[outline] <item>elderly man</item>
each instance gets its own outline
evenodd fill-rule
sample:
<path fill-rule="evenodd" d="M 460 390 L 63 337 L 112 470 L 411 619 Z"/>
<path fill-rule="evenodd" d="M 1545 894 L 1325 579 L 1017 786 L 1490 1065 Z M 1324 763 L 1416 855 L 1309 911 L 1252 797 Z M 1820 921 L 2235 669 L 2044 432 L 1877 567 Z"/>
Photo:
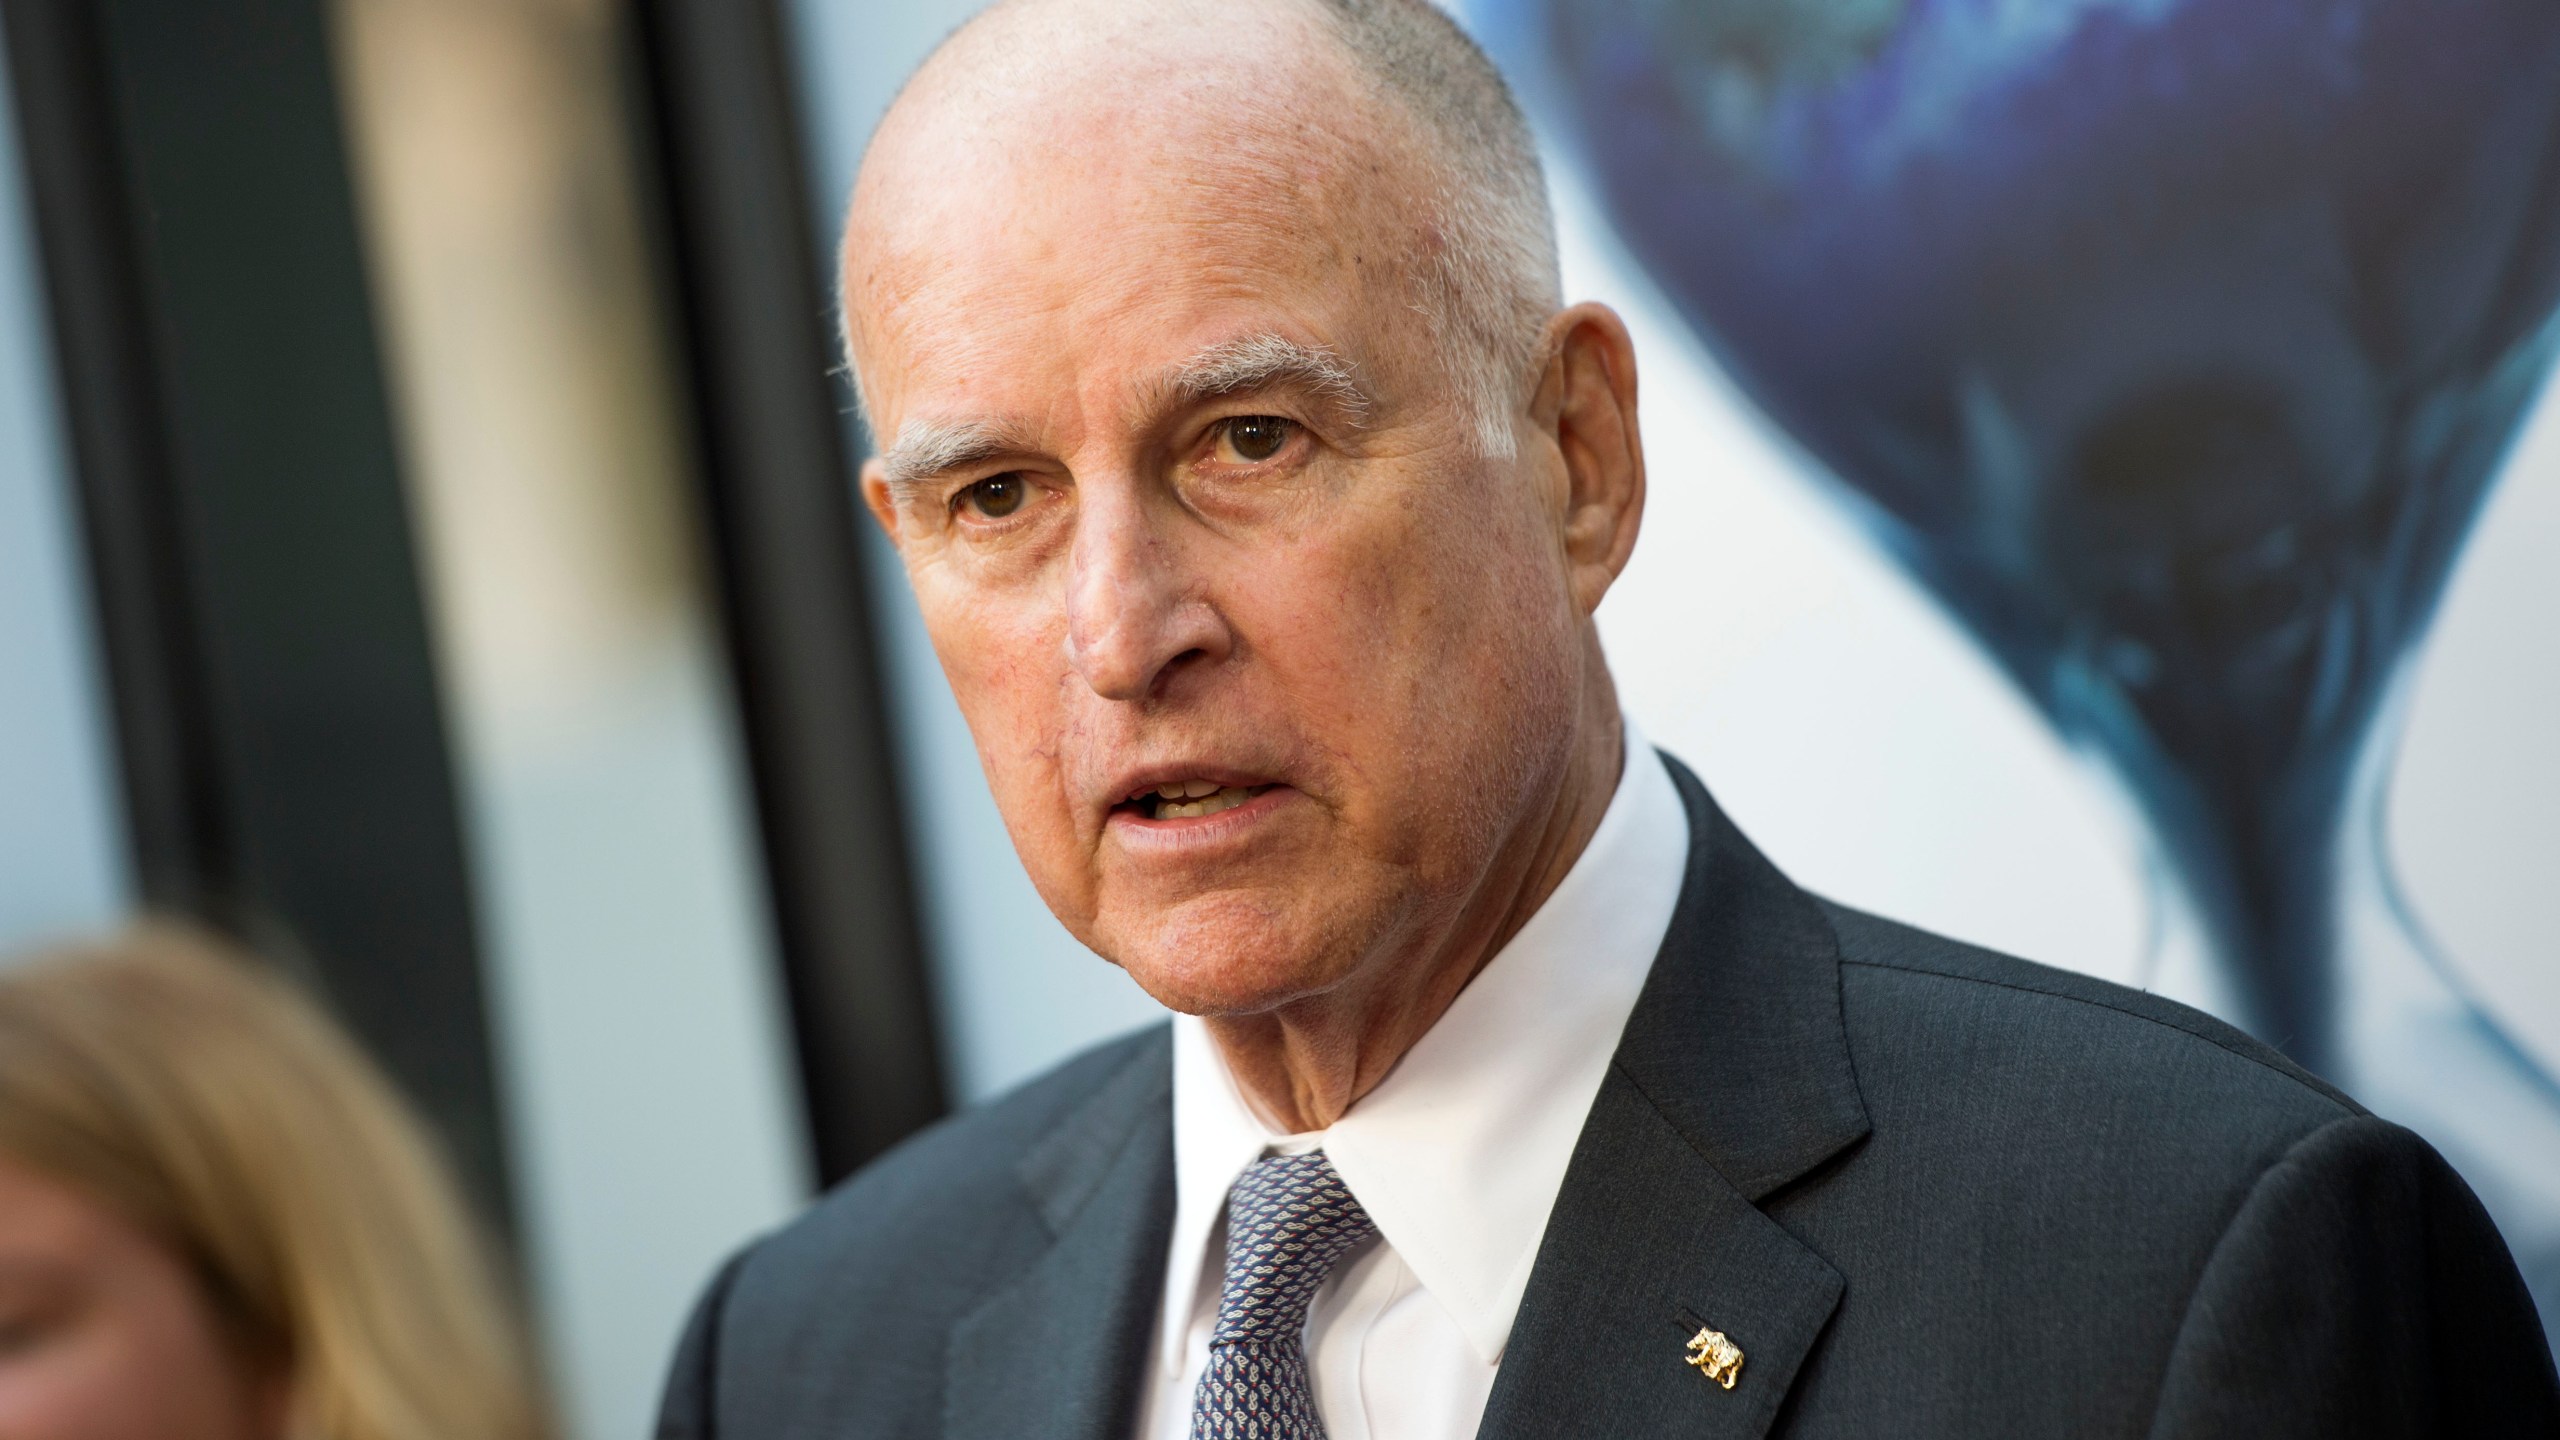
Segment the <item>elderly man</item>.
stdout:
<path fill-rule="evenodd" d="M 1523 121 L 1486 59 L 1423 0 L 1025 0 L 982 15 L 926 62 L 878 131 L 854 197 L 843 254 L 847 340 L 881 450 L 862 485 L 898 549 L 1022 860 L 1063 923 L 1177 1014 L 908 1143 L 722 1271 L 678 1355 L 662 1436 L 1429 1440 L 1777 1434 L 1874 1436 L 2560 1433 L 2549 1358 L 2507 1252 L 2464 1186 L 2426 1146 L 2238 1033 L 2170 1003 L 1943 941 L 1806 896 L 1754 852 L 1692 777 L 1623 722 L 1591 616 L 1635 545 L 1646 485 L 1628 333 L 1605 307 L 1561 306 L 1544 187 Z"/>

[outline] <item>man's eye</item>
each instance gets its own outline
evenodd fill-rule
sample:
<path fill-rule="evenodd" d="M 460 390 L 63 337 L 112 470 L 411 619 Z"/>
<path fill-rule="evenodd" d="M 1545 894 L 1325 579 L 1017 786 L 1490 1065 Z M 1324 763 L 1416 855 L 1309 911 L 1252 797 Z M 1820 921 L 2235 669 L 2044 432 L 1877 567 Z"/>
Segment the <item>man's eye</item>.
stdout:
<path fill-rule="evenodd" d="M 1271 416 L 1243 416 L 1221 422 L 1217 447 L 1218 458 L 1223 462 L 1250 464 L 1266 460 L 1277 454 L 1286 443 L 1294 428 L 1293 421 Z"/>
<path fill-rule="evenodd" d="M 955 508 L 965 506 L 988 518 L 1000 519 L 1008 516 L 1020 508 L 1026 496 L 1026 483 L 1020 475 L 1009 473 L 986 478 L 961 490 L 955 498 Z"/>

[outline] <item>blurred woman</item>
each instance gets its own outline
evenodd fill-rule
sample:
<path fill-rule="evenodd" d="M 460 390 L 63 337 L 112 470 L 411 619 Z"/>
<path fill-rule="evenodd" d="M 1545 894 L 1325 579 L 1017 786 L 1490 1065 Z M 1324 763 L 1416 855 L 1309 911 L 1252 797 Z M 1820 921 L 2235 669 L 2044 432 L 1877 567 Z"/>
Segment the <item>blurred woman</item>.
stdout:
<path fill-rule="evenodd" d="M 284 981 L 181 931 L 151 927 L 111 943 L 0 972 L 0 1436 L 10 1440 L 539 1440 L 548 1433 L 521 1341 L 480 1242 L 421 1128 L 368 1060 Z"/>

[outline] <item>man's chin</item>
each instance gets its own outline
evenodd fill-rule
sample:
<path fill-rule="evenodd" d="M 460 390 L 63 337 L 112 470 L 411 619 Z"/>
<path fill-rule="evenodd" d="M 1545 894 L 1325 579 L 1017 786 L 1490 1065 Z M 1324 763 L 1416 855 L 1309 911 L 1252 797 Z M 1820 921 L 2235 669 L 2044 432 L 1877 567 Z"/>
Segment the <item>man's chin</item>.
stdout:
<path fill-rule="evenodd" d="M 1336 967 L 1318 963 L 1277 963 L 1265 955 L 1193 954 L 1176 958 L 1150 956 L 1120 962 L 1135 982 L 1160 1004 L 1180 1013 L 1206 1017 L 1262 1014 L 1331 988 L 1343 978 Z"/>
<path fill-rule="evenodd" d="M 1203 1016 L 1230 1016 L 1263 1013 L 1333 988 L 1349 976 L 1371 947 L 1328 927 L 1300 927 L 1272 923 L 1266 915 L 1166 926 L 1132 943 L 1099 947 L 1156 1001 L 1177 1012 Z"/>
<path fill-rule="evenodd" d="M 1161 1006 L 1188 1015 L 1257 1015 L 1334 988 L 1391 940 L 1401 904 L 1375 904 L 1355 876 L 1337 876 L 1331 887 L 1256 887 L 1198 894 L 1158 904 L 1117 904 L 1102 911 L 1088 943 L 1122 969 Z"/>

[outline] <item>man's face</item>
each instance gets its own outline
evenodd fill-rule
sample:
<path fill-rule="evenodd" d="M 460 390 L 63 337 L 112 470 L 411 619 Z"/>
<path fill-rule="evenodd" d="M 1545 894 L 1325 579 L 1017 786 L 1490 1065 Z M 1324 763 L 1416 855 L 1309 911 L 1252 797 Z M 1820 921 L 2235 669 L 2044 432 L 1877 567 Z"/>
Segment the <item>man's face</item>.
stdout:
<path fill-rule="evenodd" d="M 866 178 L 848 249 L 848 308 L 883 458 L 865 467 L 866 496 L 896 543 L 1018 852 L 1046 901 L 1074 933 L 1174 1009 L 1249 1014 L 1326 989 L 1425 943 L 1486 884 L 1499 849 L 1560 785 L 1586 663 L 1587 618 L 1563 559 L 1564 468 L 1555 445 L 1524 422 L 1515 458 L 1488 459 L 1448 356 L 1415 306 L 1428 222 L 1401 200 L 1393 149 L 1336 139 L 1311 126 L 1240 138 L 1230 108 L 1173 105 L 1158 124 L 1103 103 L 1046 114 L 1036 129 L 977 128 L 934 149 L 909 137 Z"/>

